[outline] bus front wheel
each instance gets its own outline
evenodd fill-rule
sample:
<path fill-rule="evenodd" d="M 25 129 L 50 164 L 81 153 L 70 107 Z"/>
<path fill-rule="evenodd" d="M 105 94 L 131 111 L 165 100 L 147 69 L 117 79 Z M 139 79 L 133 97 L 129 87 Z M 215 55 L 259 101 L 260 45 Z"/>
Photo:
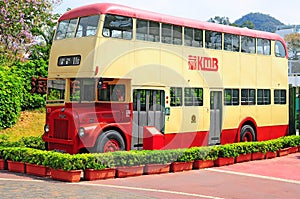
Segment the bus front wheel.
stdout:
<path fill-rule="evenodd" d="M 252 126 L 248 125 L 244 125 L 241 129 L 240 134 L 240 141 L 243 142 L 249 142 L 254 141 L 256 140 L 254 128 L 253 130 Z"/>
<path fill-rule="evenodd" d="M 101 152 L 99 153 L 106 152 L 112 152 L 116 151 L 125 150 L 125 143 L 123 137 L 117 131 L 113 130 L 108 130 L 110 131 L 103 132 L 99 137 L 97 140 L 96 145 L 96 152 Z"/>

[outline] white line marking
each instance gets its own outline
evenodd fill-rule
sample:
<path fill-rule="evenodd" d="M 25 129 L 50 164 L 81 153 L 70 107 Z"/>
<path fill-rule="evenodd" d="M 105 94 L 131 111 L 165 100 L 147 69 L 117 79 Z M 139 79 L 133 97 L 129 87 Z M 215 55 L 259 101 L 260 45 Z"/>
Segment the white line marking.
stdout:
<path fill-rule="evenodd" d="M 212 171 L 222 173 L 232 174 L 237 175 L 251 177 L 263 179 L 278 181 L 283 182 L 296 184 L 300 184 L 300 181 L 294 180 L 283 179 L 274 177 L 258 175 L 259 174 L 251 174 L 239 172 L 229 171 L 221 170 L 212 168 L 209 168 L 205 170 Z"/>
<path fill-rule="evenodd" d="M 72 185 L 88 186 L 103 187 L 110 188 L 123 189 L 139 191 L 155 192 L 166 193 L 170 194 L 187 196 L 203 198 L 212 199 L 225 199 L 223 198 L 218 197 L 203 195 L 199 194 L 195 194 L 182 192 L 171 191 L 165 190 L 152 189 L 142 188 L 133 187 L 121 186 L 111 185 L 95 184 L 91 184 L 87 182 L 82 182 L 78 183 L 67 183 L 65 184 Z M 36 183 L 46 182 L 42 180 L 24 179 L 16 179 L 4 178 L 0 178 L 0 181 L 16 181 L 21 182 L 19 181 L 26 182 L 38 182 Z M 50 183 L 52 182 L 50 181 L 49 181 Z"/>
<path fill-rule="evenodd" d="M 156 192 L 172 194 L 178 195 L 189 196 L 202 198 L 213 199 L 225 199 L 223 198 L 218 197 L 203 195 L 199 194 L 195 194 L 182 192 L 172 191 L 164 190 L 154 189 L 142 188 L 134 187 L 122 186 L 110 185 L 96 184 L 92 184 L 84 182 L 76 185 L 89 186 L 103 187 L 110 188 L 125 189 L 130 190 L 143 191 L 152 192 Z"/>
<path fill-rule="evenodd" d="M 45 182 L 43 180 L 39 180 L 29 179 L 16 179 L 4 178 L 0 178 L 0 181 L 14 181 L 18 182 L 16 181 L 29 182 Z"/>

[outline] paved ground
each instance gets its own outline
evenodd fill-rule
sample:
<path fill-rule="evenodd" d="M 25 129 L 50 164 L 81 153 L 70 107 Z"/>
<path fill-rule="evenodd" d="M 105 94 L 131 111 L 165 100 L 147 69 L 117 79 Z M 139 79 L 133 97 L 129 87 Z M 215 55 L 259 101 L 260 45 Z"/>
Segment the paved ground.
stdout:
<path fill-rule="evenodd" d="M 32 177 L 24 174 L 17 174 L 6 171 L 0 171 L 0 198 L 64 198 L 77 199 L 86 198 L 129 199 L 163 198 L 178 199 L 208 198 L 209 199 L 217 198 L 240 199 L 290 199 L 299 198 L 300 194 L 300 153 L 295 153 L 288 156 L 268 160 L 264 160 L 241 163 L 229 166 L 200 170 L 195 170 L 186 172 L 144 176 L 127 178 L 75 183 L 65 183 L 43 178 Z"/>

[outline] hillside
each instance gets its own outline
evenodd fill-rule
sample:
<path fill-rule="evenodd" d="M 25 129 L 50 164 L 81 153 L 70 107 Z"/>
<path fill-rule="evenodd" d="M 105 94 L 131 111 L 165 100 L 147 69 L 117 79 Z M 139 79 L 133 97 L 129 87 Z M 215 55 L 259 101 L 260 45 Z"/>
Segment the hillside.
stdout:
<path fill-rule="evenodd" d="M 264 14 L 260 13 L 250 13 L 235 21 L 234 24 L 241 25 L 248 21 L 252 22 L 254 25 L 254 29 L 259 30 L 271 32 L 275 32 L 277 26 L 284 25 L 283 23 L 273 17 L 272 17 L 269 15 Z"/>

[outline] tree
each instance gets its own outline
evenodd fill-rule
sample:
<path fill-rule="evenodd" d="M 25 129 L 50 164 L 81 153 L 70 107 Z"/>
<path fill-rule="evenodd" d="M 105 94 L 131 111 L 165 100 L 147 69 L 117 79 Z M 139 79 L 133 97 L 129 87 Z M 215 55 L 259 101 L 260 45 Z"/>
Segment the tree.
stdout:
<path fill-rule="evenodd" d="M 287 46 L 292 60 L 293 59 L 298 59 L 296 54 L 300 52 L 300 33 L 290 33 L 292 34 L 287 34 L 284 39 L 287 43 Z"/>
<path fill-rule="evenodd" d="M 231 25 L 231 24 L 228 17 L 224 17 L 216 16 L 213 18 L 211 18 L 207 21 L 210 22 L 220 24 L 227 25 Z"/>
<path fill-rule="evenodd" d="M 52 15 L 53 6 L 57 5 L 63 0 L 21 0 L 17 1 L 11 0 L 2 0 L 0 3 L 0 52 L 1 56 L 0 59 L 4 59 L 9 62 L 12 62 L 19 59 L 22 59 L 27 52 L 29 47 L 34 44 L 38 43 L 37 38 L 42 33 L 44 28 L 50 25 L 53 21 L 55 15 Z"/>
<path fill-rule="evenodd" d="M 250 29 L 255 29 L 255 26 L 253 22 L 248 20 L 244 21 L 242 25 L 239 27 L 244 27 Z"/>

